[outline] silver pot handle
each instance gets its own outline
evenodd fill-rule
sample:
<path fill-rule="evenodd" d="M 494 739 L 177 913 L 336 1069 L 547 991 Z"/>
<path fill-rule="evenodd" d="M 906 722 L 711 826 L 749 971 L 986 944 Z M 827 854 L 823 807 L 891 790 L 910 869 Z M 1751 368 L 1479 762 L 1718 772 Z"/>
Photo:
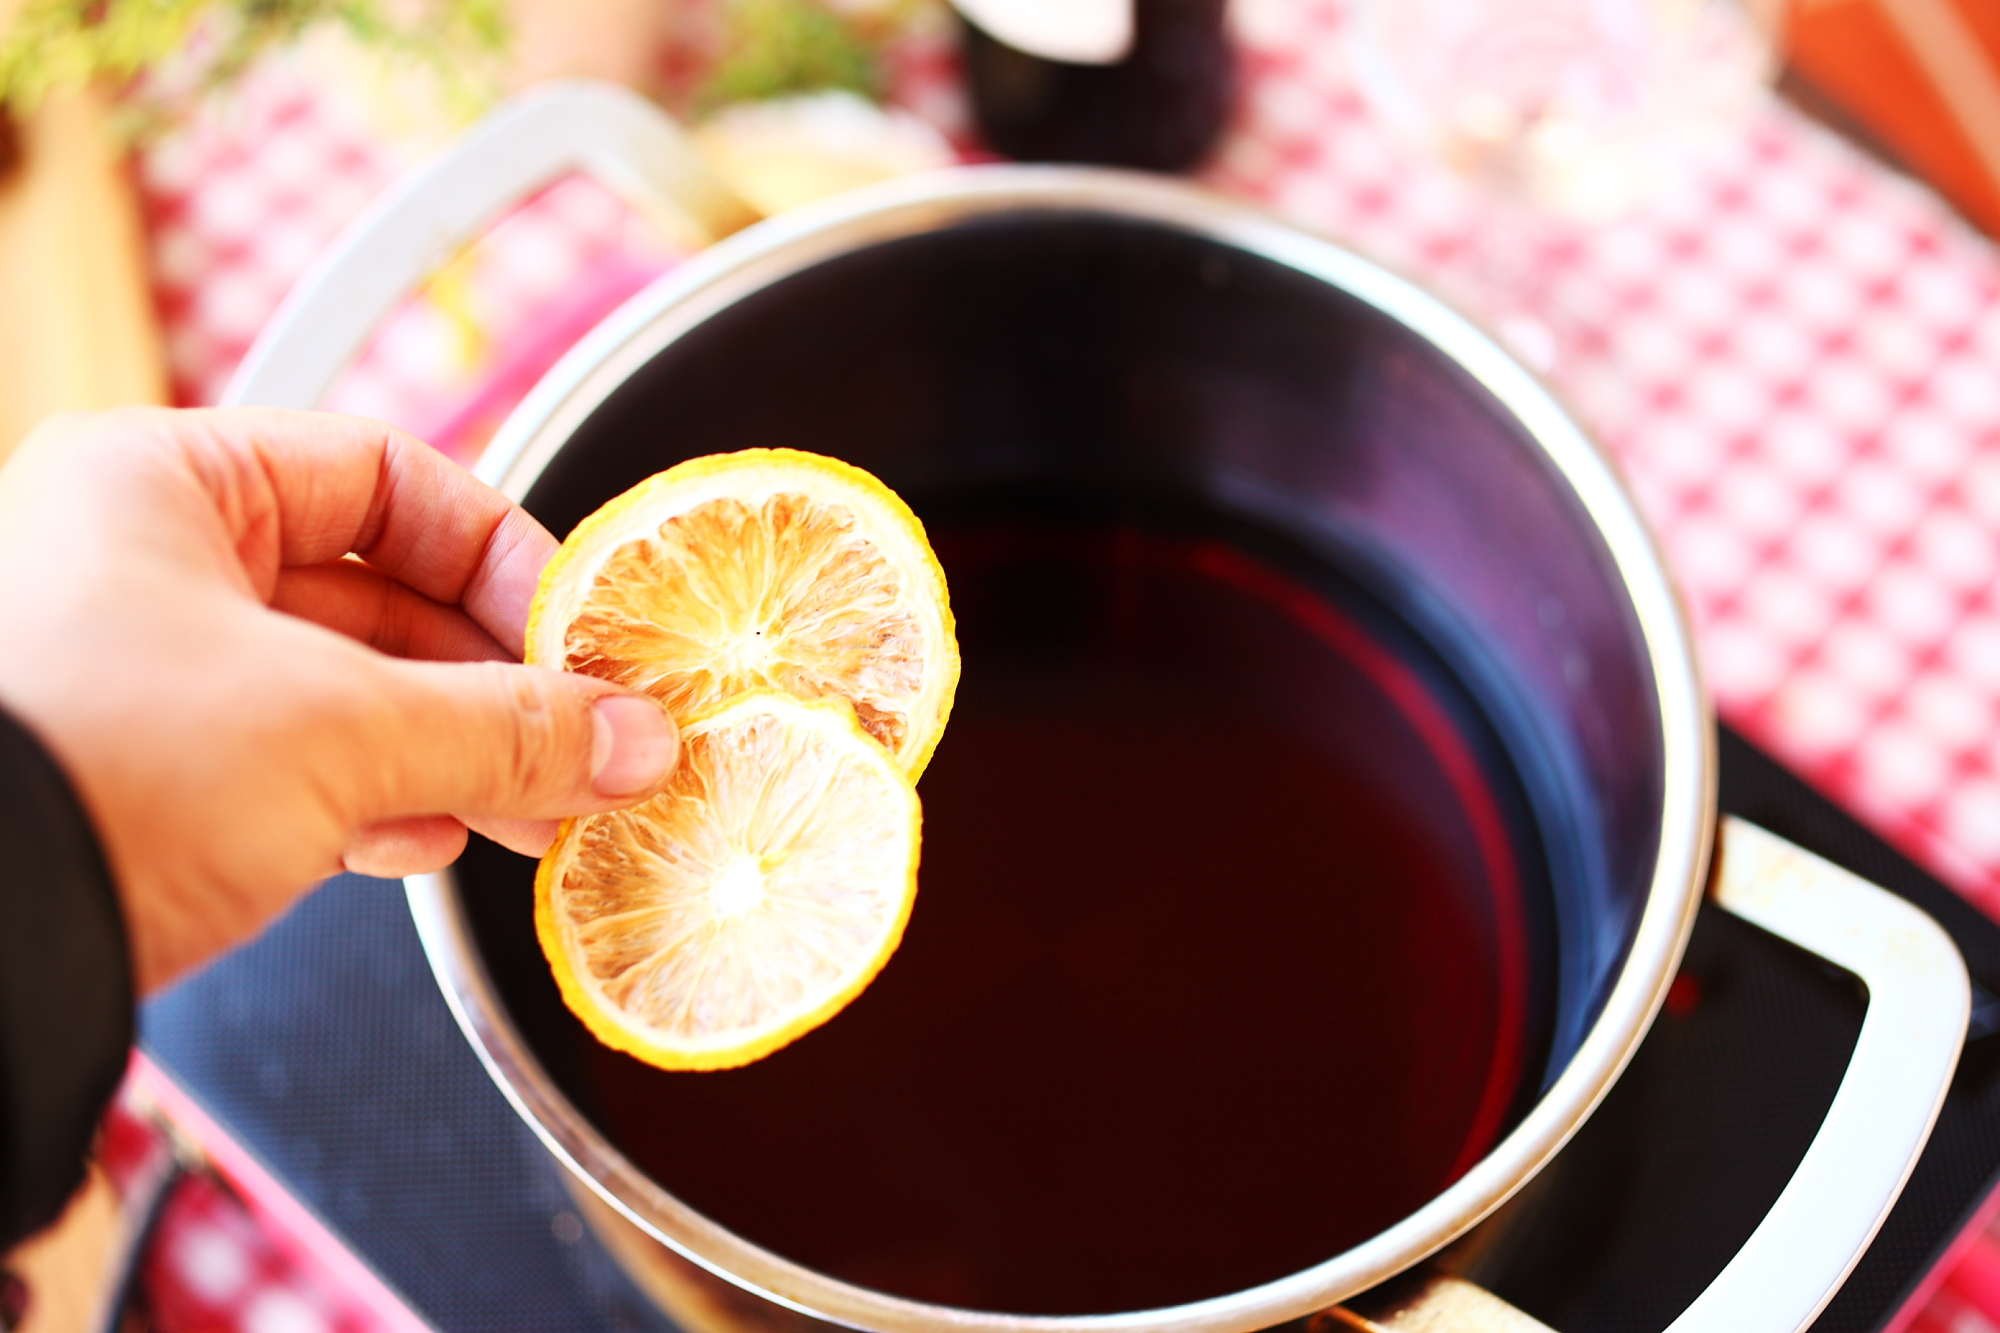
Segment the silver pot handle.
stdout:
<path fill-rule="evenodd" d="M 1969 986 L 1961 958 L 1942 929 L 1912 905 L 1739 819 L 1724 819 L 1713 898 L 1736 915 L 1857 975 L 1869 994 L 1861 1035 L 1828 1113 L 1793 1177 L 1744 1247 L 1667 1333 L 1799 1333 L 1822 1312 L 1884 1221 L 1922 1151 L 1957 1063 L 1969 1010 Z M 510 205 L 568 172 L 586 172 L 617 192 L 649 219 L 700 244 L 746 226 L 756 215 L 711 174 L 674 123 L 650 103 L 622 89 L 580 81 L 546 84 L 496 109 L 441 156 L 410 173 L 357 220 L 296 286 L 257 340 L 224 397 L 224 403 L 314 407 L 393 306 Z M 1450 1278 L 1381 1323 L 1349 1310 L 1326 1312 L 1355 1328 L 1534 1328 L 1533 1322 Z"/>
<path fill-rule="evenodd" d="M 314 408 L 386 315 L 509 207 L 563 176 L 581 171 L 613 190 L 650 222 L 694 248 L 753 222 L 756 215 L 711 173 L 675 122 L 641 97 L 613 85 L 574 80 L 546 83 L 496 108 L 437 157 L 409 172 L 354 221 L 296 285 L 267 324 L 224 393 L 223 404 Z"/>
<path fill-rule="evenodd" d="M 1887 1217 L 1922 1152 L 1958 1063 L 1969 1013 L 1970 989 L 1962 958 L 1944 930 L 1912 904 L 1744 821 L 1723 819 L 1712 895 L 1719 906 L 1859 977 L 1869 997 L 1856 1047 L 1824 1120 L 1790 1181 L 1758 1227 L 1719 1275 L 1670 1326 L 1667 1333 L 1799 1333 L 1810 1326 L 1837 1292 Z M 1321 1325 L 1383 1333 L 1547 1333 L 1543 1326 L 1464 1281 L 1439 1273 L 1323 1315 Z"/>
<path fill-rule="evenodd" d="M 1958 1063 L 1969 1014 L 1970 986 L 1960 953 L 1939 925 L 1915 906 L 1740 819 L 1727 818 L 1721 830 L 1713 899 L 1734 914 L 1856 975 L 1868 989 L 1868 1004 L 1855 1050 L 1822 1125 L 1778 1200 L 1732 1261 L 1673 1324 L 1668 1333 L 1794 1333 L 1810 1325 L 1836 1293 L 1887 1217 L 1922 1152 Z"/>

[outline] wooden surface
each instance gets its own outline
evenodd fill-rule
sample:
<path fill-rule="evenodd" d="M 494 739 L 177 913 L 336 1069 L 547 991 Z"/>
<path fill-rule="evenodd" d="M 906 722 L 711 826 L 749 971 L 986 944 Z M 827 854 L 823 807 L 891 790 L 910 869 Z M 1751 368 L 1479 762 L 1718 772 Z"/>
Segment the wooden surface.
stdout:
<path fill-rule="evenodd" d="M 1970 220 L 1991 234 L 2000 234 L 2000 5 L 1990 0 L 1793 0 L 1785 30 L 1787 62 L 1812 88 L 1836 104 L 1868 136 L 1946 196 Z"/>
<path fill-rule="evenodd" d="M 35 422 L 56 411 L 165 401 L 166 387 L 136 207 L 120 153 L 104 131 L 102 104 L 93 93 L 54 96 L 21 125 L 22 161 L 0 181 L 0 353 L 0 455 L 7 454 Z"/>
<path fill-rule="evenodd" d="M 1552 1333 L 1544 1325 L 1474 1285 L 1449 1275 L 1433 1274 L 1410 1283 L 1393 1283 L 1389 1292 L 1376 1291 L 1313 1319 L 1310 1333 L 1432 1333 Z"/>
<path fill-rule="evenodd" d="M 4 457 L 37 421 L 57 411 L 165 401 L 166 387 L 137 211 L 121 154 L 104 130 L 103 106 L 95 94 L 53 97 L 19 126 L 20 161 L 0 178 L 0 378 L 0 457 Z M 31 1303 L 20 1333 L 82 1333 L 97 1326 L 107 1260 L 119 1234 L 118 1208 L 110 1184 L 94 1168 L 85 1187 L 54 1226 L 5 1255 L 5 1266 L 27 1282 Z"/>
<path fill-rule="evenodd" d="M 99 1326 L 111 1254 L 121 1234 L 117 1203 L 112 1189 L 102 1173 L 93 1168 L 85 1185 L 56 1224 L 5 1256 L 5 1267 L 23 1279 L 29 1291 L 28 1314 L 16 1333 L 88 1333 Z"/>

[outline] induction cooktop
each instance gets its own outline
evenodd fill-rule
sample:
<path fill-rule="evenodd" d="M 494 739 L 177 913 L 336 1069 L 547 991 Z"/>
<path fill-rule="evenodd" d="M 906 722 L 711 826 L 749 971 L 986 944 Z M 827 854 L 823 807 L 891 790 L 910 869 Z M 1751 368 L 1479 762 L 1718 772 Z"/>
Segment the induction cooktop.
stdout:
<path fill-rule="evenodd" d="M 445 1333 L 671 1329 L 652 1307 L 578 1221 L 556 1165 L 490 1081 L 458 1030 L 428 970 L 397 883 L 345 875 L 323 886 L 257 940 L 144 1005 L 142 1047 L 420 1314 Z M 1705 1287 L 1754 1228 L 1804 1154 L 1845 1068 L 1866 1005 L 1853 980 L 1719 909 L 1704 906 L 1668 1005 L 1615 1090 L 1578 1136 L 1520 1197 L 1469 1241 L 1458 1258 L 1476 1278 L 1562 1333 L 1659 1333 Z M 1915 902 L 1956 940 L 1974 983 L 1974 1014 L 1963 1058 L 1930 1142 L 1893 1214 L 1815 1329 L 1827 1333 L 1883 1329 L 1976 1211 L 2000 1172 L 2000 928 L 1726 728 L 1721 737 L 1721 806 Z"/>

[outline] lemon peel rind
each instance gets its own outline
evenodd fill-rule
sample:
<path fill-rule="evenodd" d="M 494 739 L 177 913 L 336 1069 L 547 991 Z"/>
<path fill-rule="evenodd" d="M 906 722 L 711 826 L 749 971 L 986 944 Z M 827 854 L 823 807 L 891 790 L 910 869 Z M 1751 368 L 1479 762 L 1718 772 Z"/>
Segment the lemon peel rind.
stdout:
<path fill-rule="evenodd" d="M 556 913 L 555 894 L 574 859 L 584 826 L 601 815 L 576 817 L 562 822 L 554 844 L 538 865 L 535 881 L 534 929 L 565 1004 L 598 1041 L 657 1068 L 672 1071 L 711 1071 L 735 1068 L 755 1062 L 793 1042 L 833 1018 L 870 985 L 899 947 L 916 899 L 921 843 L 921 805 L 910 775 L 904 774 L 884 745 L 863 730 L 846 700 L 801 701 L 781 691 L 761 689 L 742 693 L 690 716 L 682 731 L 698 733 L 738 712 L 794 712 L 810 724 L 855 740 L 886 769 L 890 788 L 906 794 L 908 810 L 907 866 L 899 906 L 870 958 L 821 1002 L 766 1029 L 726 1045 L 675 1045 L 658 1042 L 624 1021 L 581 980 Z"/>
<path fill-rule="evenodd" d="M 922 595 L 911 598 L 920 615 L 935 608 L 935 660 L 926 662 L 924 690 L 911 714 L 911 743 L 891 758 L 914 781 L 922 774 L 946 729 L 960 672 L 955 620 L 943 572 L 921 522 L 899 495 L 866 470 L 828 456 L 787 448 L 756 448 L 692 458 L 658 473 L 606 503 L 577 525 L 541 574 L 527 617 L 524 661 L 561 668 L 565 659 L 564 634 L 583 606 L 599 569 L 625 543 L 655 536 L 660 522 L 710 500 L 728 498 L 755 504 L 776 493 L 813 489 L 805 481 L 831 482 L 840 495 L 819 494 L 814 498 L 840 500 L 873 519 L 867 525 L 871 537 L 896 568 L 920 581 Z M 662 514 L 649 506 L 657 495 L 669 491 L 683 492 L 675 509 Z"/>

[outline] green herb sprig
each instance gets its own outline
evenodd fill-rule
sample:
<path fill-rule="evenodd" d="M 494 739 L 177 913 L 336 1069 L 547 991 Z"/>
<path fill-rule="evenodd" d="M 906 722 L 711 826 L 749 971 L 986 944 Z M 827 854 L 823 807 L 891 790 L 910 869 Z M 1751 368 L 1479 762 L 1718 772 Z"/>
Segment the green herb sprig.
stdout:
<path fill-rule="evenodd" d="M 237 76 L 265 51 L 291 41 L 318 24 L 336 25 L 369 48 L 434 69 L 450 94 L 465 94 L 478 79 L 479 57 L 496 56 L 504 49 L 507 31 L 501 0 L 425 0 L 419 5 L 386 5 L 374 0 L 25 0 L 0 39 L 0 105 L 18 116 L 55 90 L 97 81 L 122 86 L 184 52 L 199 33 L 206 51 L 198 81 L 209 88 Z"/>
<path fill-rule="evenodd" d="M 816 0 L 729 0 L 723 10 L 724 38 L 719 60 L 696 91 L 691 109 L 698 116 L 731 104 L 810 92 L 842 90 L 875 100 L 882 93 L 883 76 L 876 41 L 859 24 Z"/>

